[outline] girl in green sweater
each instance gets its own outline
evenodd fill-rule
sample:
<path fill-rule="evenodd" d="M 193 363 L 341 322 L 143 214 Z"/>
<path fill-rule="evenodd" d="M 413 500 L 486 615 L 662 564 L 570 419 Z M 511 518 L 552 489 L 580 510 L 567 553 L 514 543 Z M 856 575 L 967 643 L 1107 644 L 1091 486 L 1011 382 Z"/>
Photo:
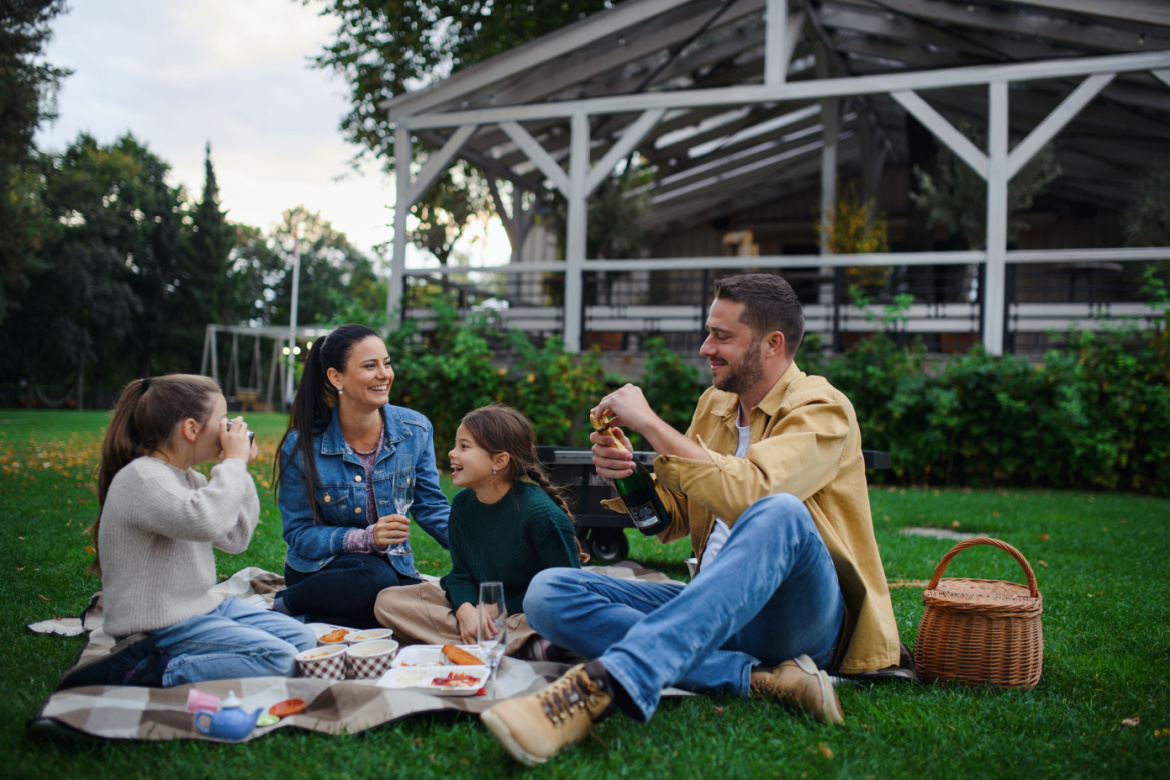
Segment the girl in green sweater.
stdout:
<path fill-rule="evenodd" d="M 508 613 L 507 654 L 514 654 L 530 642 L 540 642 L 522 615 L 523 600 L 531 579 L 541 570 L 558 566 L 579 567 L 578 549 L 568 507 L 556 487 L 551 485 L 536 456 L 534 427 L 524 415 L 505 405 L 490 405 L 467 413 L 457 431 L 455 445 L 449 453 L 453 483 L 462 489 L 452 501 L 449 528 L 452 571 L 438 582 L 384 589 L 376 601 L 375 616 L 404 643 L 443 644 L 469 644 L 477 642 L 478 592 L 480 582 L 502 581 Z"/>

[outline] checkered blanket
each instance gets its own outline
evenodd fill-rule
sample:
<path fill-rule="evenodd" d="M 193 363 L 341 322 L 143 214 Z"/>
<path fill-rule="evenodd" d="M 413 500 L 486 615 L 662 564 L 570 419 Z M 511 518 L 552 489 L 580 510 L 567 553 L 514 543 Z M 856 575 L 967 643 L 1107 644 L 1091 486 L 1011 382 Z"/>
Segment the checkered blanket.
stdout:
<path fill-rule="evenodd" d="M 559 677 L 568 668 L 562 664 L 526 662 L 504 657 L 485 694 L 470 696 L 440 696 L 423 691 L 380 688 L 371 681 L 333 681 L 310 678 L 259 678 L 212 681 L 164 689 L 132 687 L 75 688 L 53 693 L 27 725 L 32 732 L 84 734 L 102 738 L 156 740 L 183 739 L 212 739 L 196 729 L 193 714 L 185 708 L 191 687 L 224 698 L 233 690 L 242 701 L 242 708 L 249 713 L 293 697 L 306 701 L 305 712 L 284 718 L 275 725 L 253 729 L 248 739 L 259 737 L 276 729 L 292 727 L 332 734 L 354 733 L 413 714 L 446 710 L 477 714 L 499 700 L 533 693 Z M 103 631 L 100 592 L 81 618 L 32 624 L 28 628 L 41 633 L 76 634 L 78 626 L 89 632 L 89 639 L 75 663 L 87 662 L 108 652 L 115 640 Z M 251 567 L 218 584 L 215 591 L 254 603 L 270 604 L 274 592 L 284 587 L 281 576 Z M 616 577 L 661 582 L 670 580 L 663 573 L 628 565 L 589 567 Z"/>

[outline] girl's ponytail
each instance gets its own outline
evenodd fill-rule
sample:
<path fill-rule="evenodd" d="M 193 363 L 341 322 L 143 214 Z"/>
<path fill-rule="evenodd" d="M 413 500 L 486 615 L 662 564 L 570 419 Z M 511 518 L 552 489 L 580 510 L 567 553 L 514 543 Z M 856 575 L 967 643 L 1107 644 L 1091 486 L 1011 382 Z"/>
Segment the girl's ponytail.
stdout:
<path fill-rule="evenodd" d="M 85 531 L 93 539 L 93 548 L 97 551 L 101 512 L 114 477 L 123 467 L 136 458 L 148 455 L 168 443 L 180 421 L 193 417 L 205 423 L 212 409 L 214 398 L 221 391 L 216 382 L 207 376 L 174 374 L 160 377 L 131 380 L 122 390 L 102 443 L 102 456 L 95 477 L 99 508 L 98 519 Z M 98 553 L 86 572 L 100 574 L 100 553 Z"/>

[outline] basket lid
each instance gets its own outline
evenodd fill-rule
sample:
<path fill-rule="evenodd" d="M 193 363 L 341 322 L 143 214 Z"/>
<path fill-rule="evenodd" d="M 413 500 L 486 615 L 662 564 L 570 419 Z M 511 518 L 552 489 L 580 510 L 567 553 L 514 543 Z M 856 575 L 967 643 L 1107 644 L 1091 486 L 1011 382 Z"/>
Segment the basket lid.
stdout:
<path fill-rule="evenodd" d="M 1042 597 L 1038 592 L 1034 597 L 1025 585 L 1006 581 L 957 578 L 947 578 L 939 581 L 936 588 L 923 590 L 923 604 L 939 607 L 1008 613 L 1022 615 L 1040 614 L 1042 610 Z"/>

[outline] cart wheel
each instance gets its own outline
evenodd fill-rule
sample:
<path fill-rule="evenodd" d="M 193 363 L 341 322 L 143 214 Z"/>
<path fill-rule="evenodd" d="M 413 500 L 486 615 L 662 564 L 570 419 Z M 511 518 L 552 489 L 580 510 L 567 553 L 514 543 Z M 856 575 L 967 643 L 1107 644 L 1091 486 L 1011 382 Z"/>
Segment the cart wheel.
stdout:
<path fill-rule="evenodd" d="M 629 542 L 623 530 L 619 528 L 591 528 L 588 532 L 587 541 L 583 546 L 592 557 L 591 563 L 597 565 L 608 565 L 628 557 L 629 549 Z"/>

